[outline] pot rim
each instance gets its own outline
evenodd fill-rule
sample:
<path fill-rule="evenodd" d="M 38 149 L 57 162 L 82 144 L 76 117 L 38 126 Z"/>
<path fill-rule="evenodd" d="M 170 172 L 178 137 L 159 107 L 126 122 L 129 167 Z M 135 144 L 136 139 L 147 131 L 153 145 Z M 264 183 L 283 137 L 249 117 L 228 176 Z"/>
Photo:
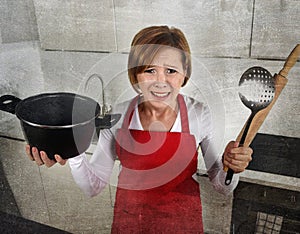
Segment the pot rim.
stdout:
<path fill-rule="evenodd" d="M 65 125 L 51 125 L 35 123 L 24 119 L 19 115 L 19 113 L 18 109 L 21 108 L 22 104 L 27 101 L 33 99 L 47 97 L 61 95 L 72 96 L 76 96 L 82 98 L 87 99 L 94 102 L 98 105 L 99 105 L 96 101 L 89 97 L 74 93 L 68 92 L 48 92 L 44 93 L 41 93 L 36 95 L 30 96 L 20 101 L 17 105 L 15 109 L 16 109 L 16 113 L 15 114 L 20 121 L 25 123 L 31 126 L 46 129 L 65 129 L 86 125 L 100 116 L 100 111 L 93 116 L 93 117 L 85 121 L 77 123 Z"/>
<path fill-rule="evenodd" d="M 97 114 L 99 115 L 96 115 L 92 118 L 86 121 L 74 124 L 66 125 L 46 125 L 34 123 L 23 119 L 19 118 L 19 116 L 17 116 L 21 122 L 23 122 L 31 126 L 36 127 L 47 129 L 64 129 L 71 128 L 79 126 L 81 126 L 85 125 L 89 123 L 98 117 L 101 114 Z"/>

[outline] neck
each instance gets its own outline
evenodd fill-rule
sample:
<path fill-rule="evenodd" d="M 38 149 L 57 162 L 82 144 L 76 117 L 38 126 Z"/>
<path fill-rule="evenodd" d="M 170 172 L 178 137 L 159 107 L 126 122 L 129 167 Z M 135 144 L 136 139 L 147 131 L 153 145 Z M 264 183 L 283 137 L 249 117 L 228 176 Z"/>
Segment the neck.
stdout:
<path fill-rule="evenodd" d="M 143 127 L 144 130 L 157 131 L 169 131 L 173 125 L 176 119 L 178 111 L 178 106 L 177 101 L 174 105 L 170 105 L 161 103 L 141 102 L 138 107 L 139 114 L 141 123 Z M 159 104 L 157 105 L 154 104 Z"/>
<path fill-rule="evenodd" d="M 155 102 L 147 101 L 143 101 L 139 104 L 138 109 L 139 107 L 139 113 L 142 113 L 147 116 L 152 117 L 158 117 L 163 116 L 174 115 L 174 113 L 178 114 L 178 104 L 176 100 L 175 103 L 171 104 L 167 103 L 159 103 L 157 106 Z"/>

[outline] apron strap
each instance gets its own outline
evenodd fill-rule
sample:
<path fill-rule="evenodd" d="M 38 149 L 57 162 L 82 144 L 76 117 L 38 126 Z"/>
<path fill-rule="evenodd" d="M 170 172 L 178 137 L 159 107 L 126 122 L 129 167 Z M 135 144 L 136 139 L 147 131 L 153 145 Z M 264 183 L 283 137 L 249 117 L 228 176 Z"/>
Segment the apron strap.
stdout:
<path fill-rule="evenodd" d="M 123 122 L 122 127 L 123 129 L 127 129 L 129 128 L 129 124 L 131 120 L 136 104 L 138 101 L 140 97 L 140 95 L 139 95 L 135 97 L 131 102 L 128 108 L 125 116 Z"/>
<path fill-rule="evenodd" d="M 182 132 L 189 133 L 190 133 L 189 127 L 189 123 L 188 118 L 187 109 L 183 96 L 180 94 L 178 94 L 178 100 L 180 112 L 181 122 Z"/>
<path fill-rule="evenodd" d="M 177 98 L 179 106 L 181 121 L 182 132 L 189 133 L 190 133 L 189 126 L 188 116 L 187 113 L 187 109 L 183 96 L 180 94 L 179 93 Z M 139 95 L 132 100 L 129 106 L 125 116 L 124 119 L 122 126 L 123 129 L 128 129 L 132 116 L 133 115 L 136 104 L 138 101 L 140 97 Z"/>

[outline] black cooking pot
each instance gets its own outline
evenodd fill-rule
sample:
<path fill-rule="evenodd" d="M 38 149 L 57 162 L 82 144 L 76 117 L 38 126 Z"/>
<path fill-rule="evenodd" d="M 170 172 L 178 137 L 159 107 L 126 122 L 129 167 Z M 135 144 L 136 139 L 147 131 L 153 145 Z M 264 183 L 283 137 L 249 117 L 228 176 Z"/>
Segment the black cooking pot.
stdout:
<path fill-rule="evenodd" d="M 31 147 L 36 147 L 40 150 L 45 151 L 50 159 L 54 159 L 54 154 L 59 154 L 65 159 L 76 156 L 86 151 L 90 144 L 96 128 L 105 129 L 110 128 L 120 120 L 121 114 L 108 114 L 100 117 L 100 105 L 92 99 L 87 97 L 71 93 L 61 93 L 45 93 L 29 97 L 23 100 L 11 95 L 5 95 L 0 97 L 0 110 L 6 111 L 16 115 L 20 121 L 25 138 Z"/>

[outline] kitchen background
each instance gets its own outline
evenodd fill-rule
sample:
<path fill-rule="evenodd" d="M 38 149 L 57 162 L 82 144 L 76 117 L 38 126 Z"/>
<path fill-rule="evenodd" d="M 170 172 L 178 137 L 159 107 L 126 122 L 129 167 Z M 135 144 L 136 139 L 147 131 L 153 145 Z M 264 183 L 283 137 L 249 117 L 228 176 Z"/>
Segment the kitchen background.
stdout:
<path fill-rule="evenodd" d="M 130 43 L 135 33 L 147 25 L 166 25 L 179 27 L 185 33 L 190 44 L 193 58 L 193 73 L 190 82 L 182 91 L 209 104 L 213 113 L 218 119 L 217 123 L 220 130 L 220 148 L 228 141 L 235 138 L 251 112 L 240 101 L 238 95 L 238 81 L 245 70 L 253 66 L 263 66 L 273 74 L 280 71 L 288 54 L 300 41 L 300 0 L 184 0 L 174 0 L 170 2 L 162 0 L 70 0 L 66 1 L 58 0 L 0 0 L 0 70 L 0 95 L 12 94 L 22 99 L 42 92 L 65 91 L 80 93 L 93 97 L 101 103 L 103 93 L 107 106 L 134 95 L 127 80 L 126 67 L 127 54 Z M 200 159 L 199 166 L 202 199 L 204 204 L 204 224 L 206 233 L 252 233 L 261 229 L 272 229 L 286 233 L 299 233 L 300 228 L 299 205 L 300 180 L 299 175 L 299 154 L 300 120 L 299 116 L 300 70 L 299 60 L 288 75 L 288 83 L 263 125 L 253 147 L 256 149 L 250 169 L 241 174 L 241 182 L 235 193 L 227 197 L 215 192 L 209 183 Z M 24 220 L 34 221 L 37 228 L 44 228 L 37 223 L 74 233 L 109 233 L 113 212 L 113 200 L 115 189 L 113 185 L 107 187 L 101 195 L 91 199 L 84 196 L 74 183 L 68 167 L 55 166 L 51 168 L 38 167 L 26 157 L 24 148 L 25 143 L 19 122 L 15 115 L 0 111 L 0 172 L 1 200 L 0 209 L 2 225 L 23 225 Z M 104 86 L 94 79 L 84 91 L 85 80 L 93 73 L 99 74 L 104 82 Z M 93 152 L 94 143 L 87 152 Z"/>

